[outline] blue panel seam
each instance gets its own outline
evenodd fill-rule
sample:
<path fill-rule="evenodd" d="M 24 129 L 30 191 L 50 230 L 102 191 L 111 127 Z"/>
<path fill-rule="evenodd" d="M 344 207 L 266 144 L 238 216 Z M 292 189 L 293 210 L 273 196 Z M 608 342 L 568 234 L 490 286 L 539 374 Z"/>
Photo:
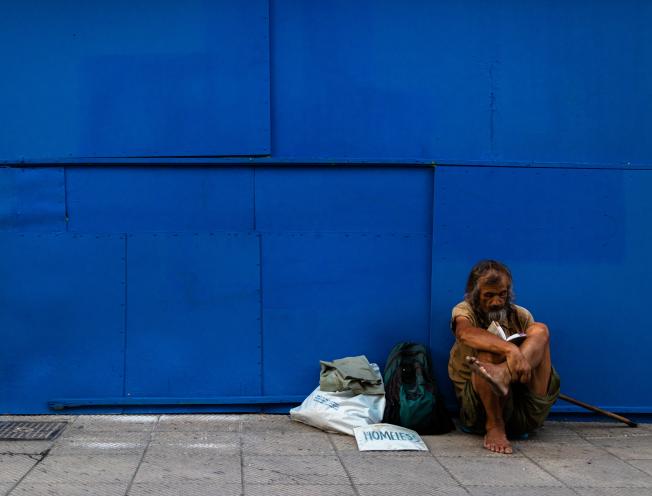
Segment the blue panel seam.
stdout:
<path fill-rule="evenodd" d="M 259 333 L 260 337 L 259 346 L 260 353 L 259 357 L 260 391 L 261 396 L 265 396 L 264 371 L 264 324 L 263 317 L 264 319 L 263 302 L 263 259 L 262 236 L 259 232 L 257 235 L 259 251 L 258 255 L 259 281 Z"/>
<path fill-rule="evenodd" d="M 47 167 L 58 164 L 69 165 L 207 165 L 292 166 L 326 166 L 349 167 L 362 166 L 417 167 L 455 166 L 462 167 L 497 167 L 554 169 L 637 170 L 652 170 L 652 163 L 598 163 L 521 161 L 429 159 L 404 157 L 399 158 L 385 157 L 367 157 L 353 158 L 341 157 L 333 158 L 311 157 L 275 157 L 268 155 L 259 156 L 227 157 L 194 157 L 190 156 L 176 157 L 99 157 L 95 158 L 73 157 L 58 157 L 16 161 L 0 159 L 0 165 L 17 168 L 42 166 Z"/>
<path fill-rule="evenodd" d="M 69 230 L 69 216 L 68 193 L 68 186 L 67 167 L 63 167 L 64 185 L 64 215 L 65 231 L 68 232 Z"/>
<path fill-rule="evenodd" d="M 495 145 L 495 125 L 496 103 L 496 94 L 494 72 L 495 65 L 496 61 L 492 60 L 489 68 L 490 86 L 490 93 L 489 97 L 490 101 L 489 107 L 490 111 L 489 134 L 490 144 L 490 153 L 492 158 L 496 156 Z"/>
<path fill-rule="evenodd" d="M 273 130 L 272 123 L 272 87 L 271 89 L 272 81 L 272 59 L 271 30 L 271 0 L 266 1 L 267 10 L 265 18 L 267 27 L 266 33 L 267 43 L 267 51 L 266 55 L 267 61 L 267 122 L 266 120 L 267 128 L 267 134 L 268 144 L 267 148 L 268 152 L 268 157 L 272 157 L 273 143 L 272 134 Z"/>
<path fill-rule="evenodd" d="M 127 233 L 124 233 L 124 256 L 123 260 L 124 266 L 124 295 L 123 314 L 124 318 L 123 325 L 124 336 L 123 341 L 123 395 L 127 397 L 127 360 L 128 354 L 127 323 L 128 287 L 127 289 L 128 275 L 128 237 Z"/>
<path fill-rule="evenodd" d="M 430 208 L 431 217 L 430 248 L 430 273 L 428 289 L 429 293 L 428 302 L 429 300 L 429 305 L 427 329 L 427 343 L 429 348 L 432 349 L 432 328 L 433 316 L 432 314 L 434 305 L 433 304 L 433 287 L 434 283 L 433 279 L 434 273 L 434 259 L 435 231 L 435 194 L 436 168 L 432 174 L 432 188 L 430 196 L 431 203 Z"/>
<path fill-rule="evenodd" d="M 253 230 L 255 233 L 257 229 L 256 206 L 256 169 L 252 167 L 252 200 L 253 204 L 252 209 L 252 218 Z"/>
<path fill-rule="evenodd" d="M 408 237 L 429 237 L 433 233 L 430 231 L 381 231 L 377 230 L 369 231 L 362 231 L 344 230 L 340 231 L 318 230 L 290 230 L 285 229 L 281 230 L 257 230 L 256 233 L 272 235 L 284 236 L 288 235 L 293 236 L 314 235 L 318 236 L 323 235 L 327 236 L 332 235 L 355 235 L 363 237 L 384 237 L 382 236 L 395 237 L 399 236 Z M 233 231 L 224 231 L 228 233 Z"/>
<path fill-rule="evenodd" d="M 53 410 L 92 406 L 105 406 L 109 407 L 126 406 L 145 406 L 149 405 L 172 406 L 230 405 L 275 404 L 300 404 L 306 396 L 294 395 L 278 395 L 276 396 L 235 396 L 193 397 L 113 397 L 91 398 L 58 398 L 48 400 L 48 407 Z"/>

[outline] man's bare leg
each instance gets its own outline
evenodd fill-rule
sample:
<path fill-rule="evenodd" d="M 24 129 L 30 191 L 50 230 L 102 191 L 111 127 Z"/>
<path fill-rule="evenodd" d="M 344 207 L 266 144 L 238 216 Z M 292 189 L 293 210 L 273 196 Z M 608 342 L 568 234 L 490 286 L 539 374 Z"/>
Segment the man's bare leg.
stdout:
<path fill-rule="evenodd" d="M 485 426 L 486 432 L 484 439 L 484 448 L 493 452 L 509 454 L 513 453 L 511 445 L 506 436 L 503 414 L 505 395 L 499 395 L 495 393 L 491 383 L 479 374 L 474 372 L 472 376 L 472 384 L 482 403 L 485 409 L 486 415 L 486 422 Z M 482 363 L 496 375 L 500 367 L 505 368 L 505 364 L 493 364 L 493 362 L 503 359 L 490 353 L 480 352 L 477 357 Z"/>
<path fill-rule="evenodd" d="M 466 361 L 469 365 L 472 371 L 487 382 L 496 396 L 501 397 L 507 396 L 512 379 L 509 371 L 505 364 L 495 364 L 488 362 L 493 359 L 489 352 L 488 357 L 483 355 L 484 361 L 474 357 L 466 356 Z"/>
<path fill-rule="evenodd" d="M 527 387 L 535 394 L 541 396 L 546 395 L 550 378 L 552 368 L 549 341 L 549 330 L 544 324 L 536 323 L 529 327 L 527 331 L 528 336 L 519 348 L 521 352 L 529 362 L 532 370 L 532 375 Z"/>
<path fill-rule="evenodd" d="M 473 370 L 472 383 L 482 402 L 487 415 L 486 432 L 484 444 L 485 448 L 498 453 L 512 453 L 512 448 L 506 436 L 503 415 L 504 398 L 512 380 L 510 372 L 504 359 L 490 353 L 480 352 L 477 358 L 467 357 L 467 361 Z M 531 366 L 532 372 L 528 387 L 535 394 L 542 396 L 546 395 L 551 373 L 551 359 L 549 345 L 549 333 L 547 327 L 543 324 L 535 324 L 527 330 L 528 337 L 519 348 L 521 352 Z"/>

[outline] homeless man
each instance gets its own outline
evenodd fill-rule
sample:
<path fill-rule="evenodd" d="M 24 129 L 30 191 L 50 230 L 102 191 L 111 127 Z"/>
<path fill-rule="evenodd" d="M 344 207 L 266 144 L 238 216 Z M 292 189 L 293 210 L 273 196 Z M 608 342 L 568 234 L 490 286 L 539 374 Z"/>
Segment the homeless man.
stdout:
<path fill-rule="evenodd" d="M 463 431 L 484 434 L 484 447 L 493 452 L 510 454 L 513 450 L 507 436 L 523 436 L 541 426 L 559 394 L 560 380 L 551 363 L 548 328 L 544 324 L 536 322 L 528 310 L 513 303 L 512 277 L 508 268 L 500 262 L 485 259 L 473 267 L 468 278 L 464 301 L 453 307 L 451 324 L 456 340 L 451 350 L 448 369 L 461 408 L 460 419 Z M 499 323 L 507 337 L 516 333 L 525 333 L 526 337 L 520 347 L 486 330 L 493 322 Z"/>

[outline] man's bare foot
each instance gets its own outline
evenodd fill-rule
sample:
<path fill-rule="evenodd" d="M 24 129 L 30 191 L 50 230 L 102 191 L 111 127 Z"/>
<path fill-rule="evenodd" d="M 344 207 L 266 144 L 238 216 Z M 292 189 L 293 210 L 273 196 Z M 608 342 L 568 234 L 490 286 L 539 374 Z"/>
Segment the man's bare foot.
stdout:
<path fill-rule="evenodd" d="M 465 359 L 473 371 L 488 382 L 495 394 L 500 397 L 508 396 L 509 390 L 509 386 L 511 382 L 511 377 L 508 370 L 504 365 L 487 363 L 479 360 L 475 357 L 467 356 Z"/>
<path fill-rule="evenodd" d="M 503 427 L 494 427 L 492 428 L 488 428 L 484 438 L 484 448 L 496 453 L 511 454 L 513 453 L 511 444 L 508 440 L 505 431 Z"/>

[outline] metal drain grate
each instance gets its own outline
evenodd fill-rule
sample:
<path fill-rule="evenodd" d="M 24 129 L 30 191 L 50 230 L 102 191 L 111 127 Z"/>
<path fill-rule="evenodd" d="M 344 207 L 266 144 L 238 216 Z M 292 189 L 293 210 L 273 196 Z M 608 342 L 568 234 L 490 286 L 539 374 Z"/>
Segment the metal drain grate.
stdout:
<path fill-rule="evenodd" d="M 0 421 L 0 440 L 53 440 L 61 433 L 67 424 L 66 422 L 30 422 L 8 421 Z"/>

